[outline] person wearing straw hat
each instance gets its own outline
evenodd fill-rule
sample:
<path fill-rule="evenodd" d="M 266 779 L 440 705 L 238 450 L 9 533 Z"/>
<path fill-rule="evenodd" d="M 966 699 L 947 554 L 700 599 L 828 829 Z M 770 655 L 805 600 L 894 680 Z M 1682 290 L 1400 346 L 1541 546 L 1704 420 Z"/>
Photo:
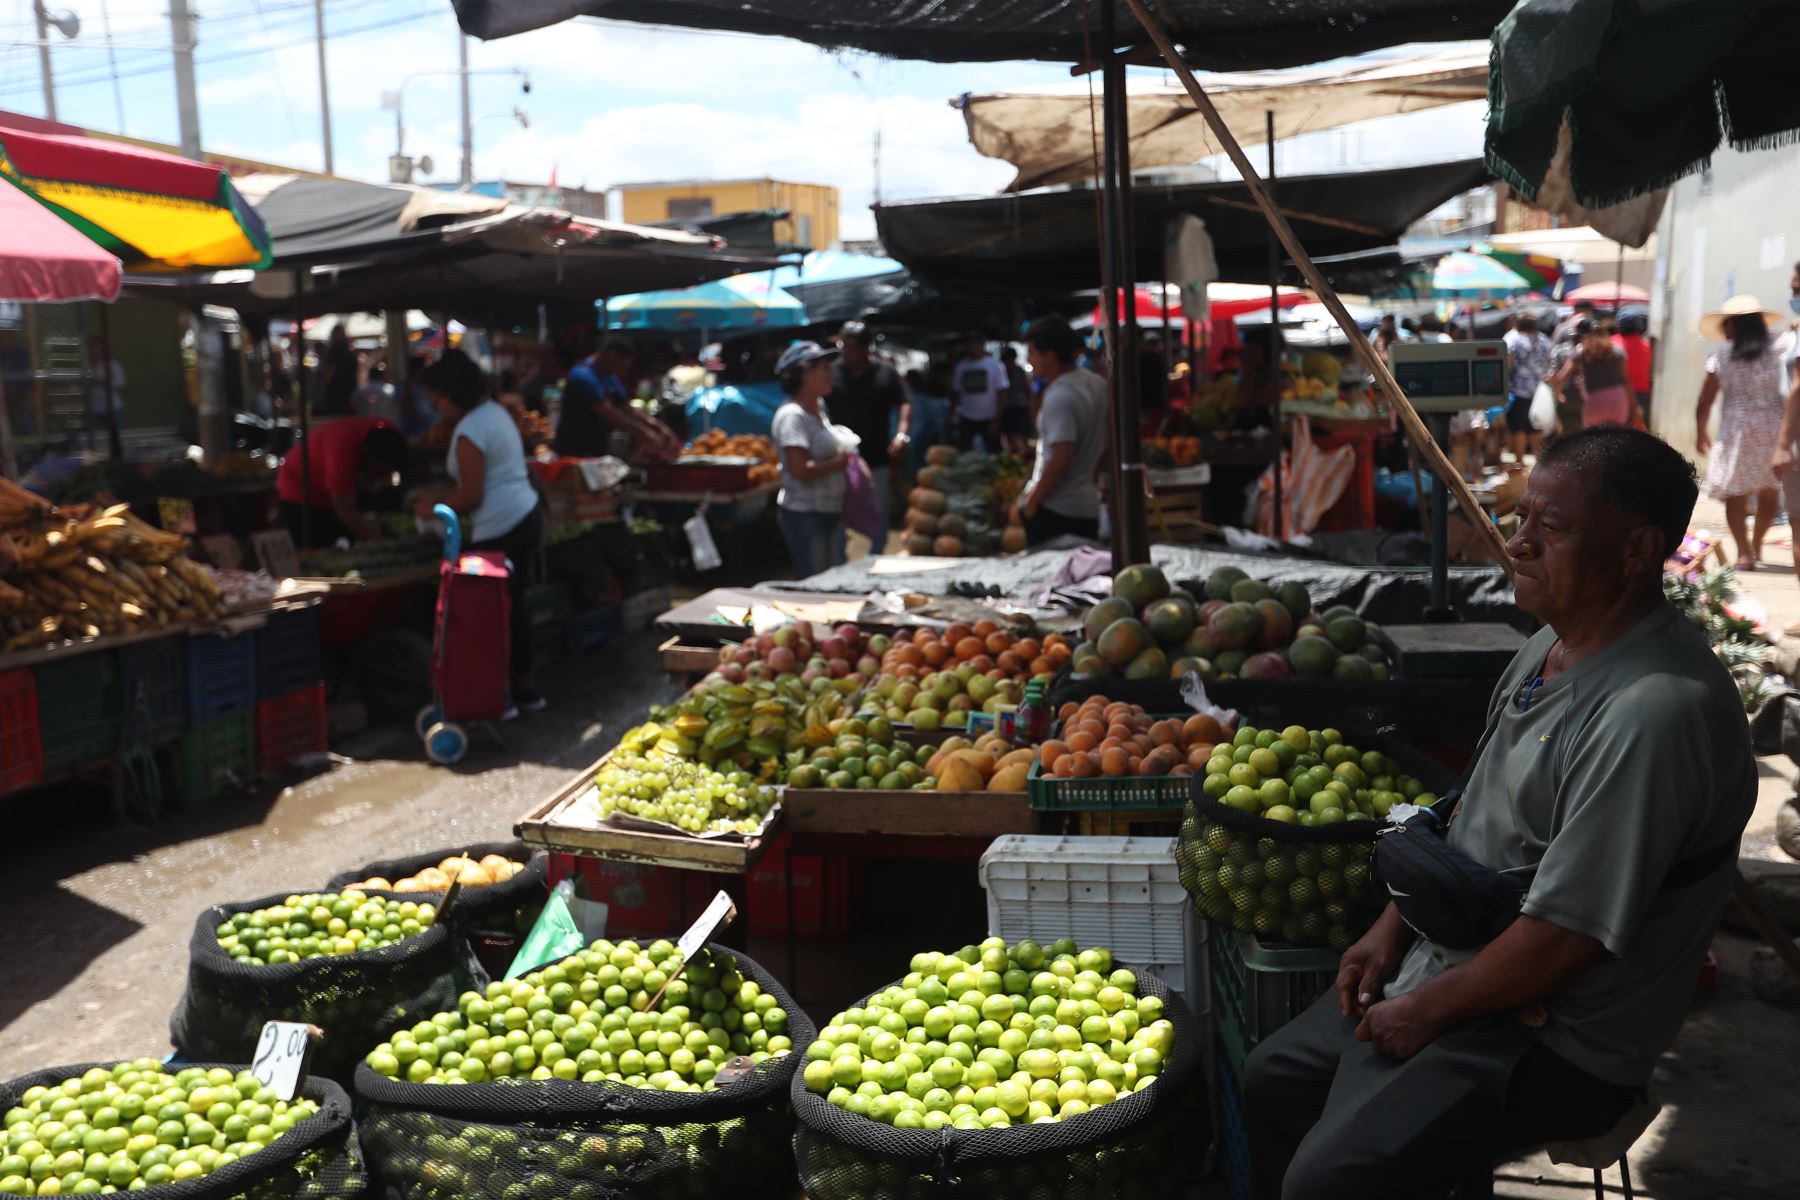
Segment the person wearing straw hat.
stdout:
<path fill-rule="evenodd" d="M 1773 335 L 1784 326 L 1784 317 L 1763 307 L 1753 295 L 1732 296 L 1720 310 L 1703 316 L 1698 329 L 1708 340 L 1727 344 L 1710 356 L 1697 404 L 1697 453 L 1711 456 L 1703 488 L 1706 495 L 1725 504 L 1727 523 L 1737 547 L 1737 570 L 1754 570 L 1760 557 L 1763 540 L 1777 513 L 1779 480 L 1771 448 L 1779 446 L 1784 413 L 1783 347 Z M 1709 432 L 1709 419 L 1716 400 L 1721 410 L 1716 443 Z M 1751 497 L 1757 502 L 1753 527 L 1746 532 Z"/>

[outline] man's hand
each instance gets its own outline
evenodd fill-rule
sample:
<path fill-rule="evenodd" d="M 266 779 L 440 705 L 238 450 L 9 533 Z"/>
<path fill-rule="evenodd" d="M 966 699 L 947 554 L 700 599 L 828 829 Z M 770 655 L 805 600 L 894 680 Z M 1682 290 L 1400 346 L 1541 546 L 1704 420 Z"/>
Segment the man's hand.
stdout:
<path fill-rule="evenodd" d="M 1795 460 L 1794 452 L 1791 445 L 1783 444 L 1774 453 L 1772 460 L 1772 469 L 1777 473 L 1783 473 L 1793 467 Z"/>
<path fill-rule="evenodd" d="M 1696 453 L 1703 457 L 1708 454 L 1713 441 L 1706 428 L 1702 426 L 1697 432 L 1696 439 Z"/>
<path fill-rule="evenodd" d="M 900 459 L 904 456 L 911 441 L 910 436 L 903 433 L 895 436 L 891 442 L 889 448 L 890 458 Z"/>
<path fill-rule="evenodd" d="M 1406 927 L 1390 910 L 1342 956 L 1335 986 L 1341 1010 L 1346 1017 L 1362 1018 L 1370 1006 L 1378 1001 L 1385 986 L 1397 973 L 1408 943 Z"/>
<path fill-rule="evenodd" d="M 1443 1026 L 1428 1010 L 1428 1006 L 1417 999 L 1417 993 L 1409 993 L 1394 999 L 1377 1002 L 1366 1010 L 1355 1032 L 1357 1039 L 1370 1043 L 1379 1055 L 1403 1062 L 1425 1048 L 1442 1030 Z"/>

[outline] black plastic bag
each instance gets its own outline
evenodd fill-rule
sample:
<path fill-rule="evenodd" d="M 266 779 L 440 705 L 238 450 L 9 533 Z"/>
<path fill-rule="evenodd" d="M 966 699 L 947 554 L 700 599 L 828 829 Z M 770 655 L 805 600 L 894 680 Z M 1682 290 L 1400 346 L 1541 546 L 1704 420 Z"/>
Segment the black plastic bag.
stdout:
<path fill-rule="evenodd" d="M 1123 965 L 1136 973 L 1139 995 L 1157 996 L 1175 1029 L 1174 1046 L 1155 1086 L 1062 1121 L 983 1130 L 943 1129 L 934 1131 L 901 1129 L 840 1109 L 808 1089 L 799 1073 L 790 1084 L 798 1124 L 793 1143 L 801 1183 L 809 1200 L 923 1200 L 930 1197 L 963 1196 L 985 1200 L 1028 1200 L 1053 1196 L 1061 1200 L 1149 1200 L 1177 1196 L 1197 1176 L 1207 1145 L 1208 1122 L 1203 1042 L 1209 1035 L 1178 994 L 1150 971 Z"/>
<path fill-rule="evenodd" d="M 218 944 L 217 928 L 233 915 L 281 904 L 291 892 L 245 902 L 216 905 L 200 914 L 190 941 L 187 987 L 171 1019 L 171 1040 L 185 1058 L 245 1062 L 252 1057 L 264 1023 L 274 1019 L 311 1023 L 326 1033 L 314 1052 L 313 1073 L 348 1083 L 358 1062 L 393 1028 L 421 1020 L 454 1004 L 458 995 L 475 981 L 466 943 L 447 924 L 435 924 L 416 935 L 377 949 L 280 964 L 256 964 L 237 961 Z"/>
<path fill-rule="evenodd" d="M 259 1150 L 198 1179 L 160 1185 L 152 1190 L 159 1200 L 356 1200 L 364 1194 L 367 1178 L 348 1096 L 336 1083 L 312 1076 L 302 1087 L 299 1094 L 319 1103 L 319 1114 L 296 1123 L 290 1131 Z M 51 1087 L 96 1067 L 111 1071 L 115 1061 L 46 1068 L 0 1084 L 0 1111 L 10 1110 L 30 1088 L 38 1086 Z M 243 1065 L 206 1062 L 167 1068 L 170 1075 L 194 1065 L 206 1069 L 221 1065 L 235 1074 L 248 1068 Z"/>
<path fill-rule="evenodd" d="M 364 1142 L 379 1193 L 397 1200 L 510 1200 L 514 1195 L 572 1200 L 664 1200 L 711 1197 L 789 1200 L 795 1193 L 789 1084 L 816 1030 L 803 1010 L 765 969 L 741 953 L 714 945 L 710 952 L 734 957 L 738 970 L 773 998 L 786 1014 L 794 1051 L 766 1061 L 735 1081 L 712 1092 L 666 1092 L 607 1082 L 509 1080 L 461 1085 L 419 1084 L 389 1079 L 363 1064 L 354 1075 Z"/>

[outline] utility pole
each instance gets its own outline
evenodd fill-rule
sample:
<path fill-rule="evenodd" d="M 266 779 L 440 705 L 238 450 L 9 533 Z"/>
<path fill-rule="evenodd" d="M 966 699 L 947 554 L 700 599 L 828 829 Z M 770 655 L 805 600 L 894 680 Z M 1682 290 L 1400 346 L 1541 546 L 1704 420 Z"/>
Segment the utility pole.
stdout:
<path fill-rule="evenodd" d="M 314 0 L 316 48 L 318 68 L 325 174 L 335 174 L 327 62 L 327 49 L 323 0 Z"/>
<path fill-rule="evenodd" d="M 462 135 L 462 152 L 459 182 L 466 189 L 474 183 L 470 74 L 468 47 L 468 37 L 459 31 L 458 36 L 459 60 L 460 108 Z"/>
<path fill-rule="evenodd" d="M 189 11 L 188 0 L 169 0 L 181 154 L 198 161 L 202 154 L 194 64 L 195 22 Z"/>
<path fill-rule="evenodd" d="M 52 122 L 58 121 L 55 93 L 52 56 L 49 38 L 49 20 L 43 0 L 34 0 L 33 6 L 46 119 Z"/>
<path fill-rule="evenodd" d="M 878 118 L 878 123 L 873 136 L 873 201 L 878 207 L 882 202 L 882 182 L 881 169 L 882 147 L 882 131 L 880 127 Z"/>

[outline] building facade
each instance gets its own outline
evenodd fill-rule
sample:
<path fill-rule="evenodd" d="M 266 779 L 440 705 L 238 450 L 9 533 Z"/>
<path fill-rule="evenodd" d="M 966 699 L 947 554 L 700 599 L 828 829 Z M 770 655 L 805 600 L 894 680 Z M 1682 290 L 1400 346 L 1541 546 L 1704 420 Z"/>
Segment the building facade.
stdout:
<path fill-rule="evenodd" d="M 783 246 L 806 250 L 839 248 L 839 191 L 833 186 L 766 179 L 701 180 L 622 184 L 610 189 L 619 196 L 618 219 L 630 223 L 685 221 L 736 214 L 778 210 L 788 214 L 774 224 L 776 241 Z"/>

